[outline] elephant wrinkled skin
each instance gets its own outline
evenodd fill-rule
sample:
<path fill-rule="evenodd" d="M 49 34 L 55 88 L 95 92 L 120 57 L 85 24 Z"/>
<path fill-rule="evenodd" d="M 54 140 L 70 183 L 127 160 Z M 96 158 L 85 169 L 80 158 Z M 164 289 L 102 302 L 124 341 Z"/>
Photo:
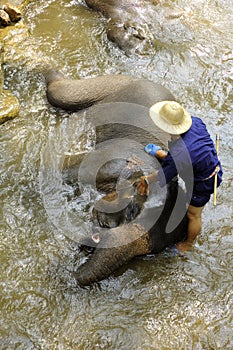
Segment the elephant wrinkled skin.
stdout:
<path fill-rule="evenodd" d="M 106 75 L 83 79 L 68 79 L 54 69 L 47 69 L 44 71 L 47 87 L 47 96 L 48 100 L 53 106 L 65 109 L 71 111 L 77 111 L 91 106 L 97 103 L 120 102 L 134 103 L 149 107 L 157 101 L 166 100 L 176 100 L 170 91 L 161 85 L 145 79 L 137 78 L 131 76 L 117 75 Z"/>

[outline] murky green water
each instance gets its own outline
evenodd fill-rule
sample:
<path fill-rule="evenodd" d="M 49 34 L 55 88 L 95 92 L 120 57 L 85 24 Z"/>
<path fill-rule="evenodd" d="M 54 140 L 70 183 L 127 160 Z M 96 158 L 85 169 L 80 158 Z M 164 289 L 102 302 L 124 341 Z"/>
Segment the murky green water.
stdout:
<path fill-rule="evenodd" d="M 21 108 L 20 117 L 1 126 L 1 216 L 0 263 L 1 267 L 0 290 L 1 323 L 0 330 L 0 349 L 65 349 L 145 349 L 168 350 L 181 349 L 233 349 L 232 272 L 233 239 L 232 224 L 232 102 L 233 57 L 232 50 L 232 11 L 231 0 L 199 0 L 192 4 L 188 1 L 161 1 L 157 17 L 153 29 L 157 36 L 158 49 L 144 56 L 127 56 L 107 40 L 105 29 L 106 21 L 99 15 L 89 10 L 78 1 L 40 1 L 33 2 L 27 9 L 25 21 L 30 26 L 31 36 L 19 42 L 17 50 L 12 46 L 7 49 L 8 62 L 5 67 L 5 87 L 11 89 L 20 100 Z M 58 143 L 65 138 L 57 130 L 65 130 L 67 119 L 61 119 L 62 113 L 49 106 L 46 99 L 44 80 L 31 62 L 45 59 L 50 61 L 70 77 L 83 77 L 106 73 L 118 73 L 129 74 L 158 81 L 170 89 L 181 102 L 185 104 L 192 114 L 200 116 L 207 124 L 213 139 L 218 131 L 221 135 L 220 154 L 224 170 L 224 182 L 219 190 L 217 208 L 213 207 L 212 200 L 205 208 L 203 218 L 203 229 L 193 251 L 185 258 L 168 256 L 164 254 L 131 262 L 126 269 L 93 287 L 84 289 L 77 287 L 70 273 L 77 267 L 84 257 L 78 250 L 77 244 L 69 240 L 54 224 L 53 218 L 45 209 L 40 179 L 41 169 L 46 164 L 46 151 L 49 143 L 56 135 Z M 169 10 L 184 10 L 184 16 L 168 21 L 165 17 Z M 83 205 L 79 202 L 80 218 L 83 218 Z"/>

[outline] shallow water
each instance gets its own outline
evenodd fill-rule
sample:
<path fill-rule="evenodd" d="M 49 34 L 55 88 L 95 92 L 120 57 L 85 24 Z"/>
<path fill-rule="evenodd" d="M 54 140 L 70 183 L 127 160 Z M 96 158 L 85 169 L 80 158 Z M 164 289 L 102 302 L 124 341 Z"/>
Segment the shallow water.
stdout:
<path fill-rule="evenodd" d="M 30 4 L 27 9 L 25 21 L 30 28 L 30 37 L 18 43 L 17 49 L 13 46 L 6 48 L 5 85 L 19 98 L 21 106 L 20 117 L 1 126 L 1 196 L 2 200 L 0 241 L 1 285 L 0 304 L 1 312 L 0 349 L 157 349 L 233 349 L 232 274 L 233 237 L 232 226 L 232 101 L 233 56 L 232 51 L 232 10 L 231 1 L 198 0 L 193 5 L 186 1 L 161 1 L 156 22 L 161 26 L 152 26 L 156 47 L 145 55 L 127 56 L 106 39 L 106 21 L 99 15 L 86 8 L 78 1 L 49 1 L 41 0 Z M 180 102 L 184 103 L 193 115 L 200 116 L 207 124 L 212 137 L 217 133 L 221 134 L 220 155 L 224 171 L 224 181 L 218 192 L 217 207 L 210 201 L 203 212 L 203 228 L 194 250 L 185 257 L 175 257 L 165 253 L 134 260 L 124 269 L 105 280 L 89 288 L 83 289 L 76 285 L 71 273 L 85 258 L 84 254 L 79 252 L 77 243 L 69 239 L 57 221 L 61 212 L 66 215 L 75 212 L 79 232 L 90 229 L 89 207 L 97 197 L 89 189 L 77 200 L 67 202 L 67 196 L 73 197 L 72 188 L 62 186 L 58 154 L 67 150 L 75 151 L 91 147 L 93 140 L 92 130 L 81 123 L 71 132 L 66 114 L 51 107 L 46 100 L 44 80 L 38 70 L 41 60 L 49 61 L 70 77 L 79 78 L 106 73 L 119 73 L 148 78 L 161 83 L 171 90 Z M 47 210 L 46 195 L 52 191 L 56 192 L 53 199 L 64 204 L 63 211 Z M 185 15 L 170 21 L 166 20 L 166 12 L 183 10 Z M 70 136 L 68 142 L 64 135 L 68 129 Z M 72 144 L 76 136 L 79 140 L 78 145 Z M 42 172 L 51 167 L 54 173 Z"/>

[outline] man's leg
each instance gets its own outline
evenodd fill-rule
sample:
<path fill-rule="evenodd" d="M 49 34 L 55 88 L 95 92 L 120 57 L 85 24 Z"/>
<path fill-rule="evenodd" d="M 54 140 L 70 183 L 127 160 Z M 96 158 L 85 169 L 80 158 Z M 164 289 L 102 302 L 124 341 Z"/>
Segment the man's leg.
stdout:
<path fill-rule="evenodd" d="M 201 217 L 204 206 L 200 207 L 195 207 L 191 205 L 189 205 L 187 213 L 188 219 L 188 226 L 187 237 L 186 241 L 178 243 L 176 246 L 178 250 L 182 251 L 180 252 L 185 252 L 192 249 L 195 242 L 196 237 L 200 234 L 202 226 L 202 217 Z"/>

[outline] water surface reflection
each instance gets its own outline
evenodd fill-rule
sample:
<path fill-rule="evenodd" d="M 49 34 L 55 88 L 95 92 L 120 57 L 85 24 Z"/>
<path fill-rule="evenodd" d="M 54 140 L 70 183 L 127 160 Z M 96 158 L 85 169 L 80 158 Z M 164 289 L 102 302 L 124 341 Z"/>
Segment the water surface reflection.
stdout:
<path fill-rule="evenodd" d="M 105 19 L 85 7 L 78 1 L 48 1 L 42 0 L 29 4 L 25 20 L 29 25 L 31 33 L 27 40 L 22 41 L 17 49 L 10 47 L 6 48 L 5 86 L 15 93 L 21 104 L 20 117 L 1 126 L 1 193 L 2 197 L 0 254 L 1 272 L 1 349 L 8 349 L 201 349 L 233 349 L 232 276 L 232 244 L 233 240 L 232 225 L 232 117 L 232 10 L 231 1 L 196 1 L 193 5 L 184 1 L 161 1 L 157 20 L 162 24 L 157 32 L 157 49 L 145 55 L 127 56 L 106 38 Z M 224 182 L 218 193 L 218 204 L 215 209 L 211 201 L 204 210 L 203 229 L 194 250 L 184 258 L 170 256 L 165 253 L 133 261 L 124 269 L 99 284 L 87 289 L 77 287 L 71 273 L 85 258 L 84 254 L 79 252 L 77 245 L 55 229 L 46 212 L 39 187 L 39 171 L 43 165 L 43 149 L 53 131 L 65 122 L 64 115 L 47 104 L 43 79 L 31 62 L 32 58 L 51 61 L 68 76 L 80 78 L 105 73 L 122 73 L 155 80 L 167 86 L 193 114 L 201 117 L 207 123 L 213 139 L 218 131 L 221 135 L 220 154 L 224 169 Z M 166 11 L 175 9 L 185 11 L 184 17 L 167 23 L 164 18 Z"/>

